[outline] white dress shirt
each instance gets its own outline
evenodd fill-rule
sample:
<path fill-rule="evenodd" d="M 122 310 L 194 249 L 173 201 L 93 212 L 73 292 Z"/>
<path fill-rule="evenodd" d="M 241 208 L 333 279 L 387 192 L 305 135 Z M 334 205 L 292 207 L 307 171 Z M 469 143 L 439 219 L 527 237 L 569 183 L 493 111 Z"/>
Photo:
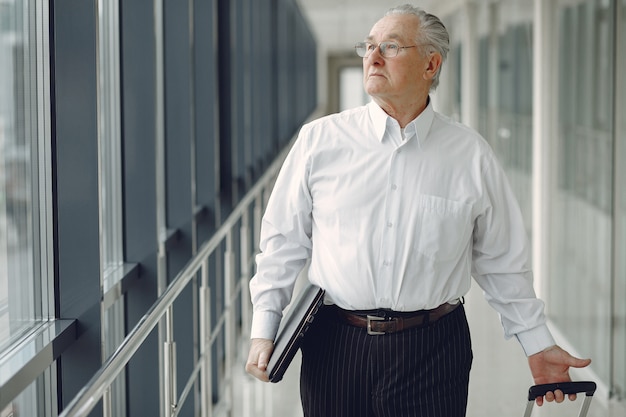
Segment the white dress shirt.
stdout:
<path fill-rule="evenodd" d="M 404 129 L 373 102 L 367 105 L 325 117 L 304 125 L 279 174 L 262 221 L 260 253 L 257 257 L 257 271 L 250 284 L 254 308 L 252 337 L 274 339 L 284 307 L 289 303 L 297 276 L 310 257 L 309 280 L 326 290 L 327 301 L 349 310 L 362 310 L 382 308 L 403 311 L 430 309 L 459 298 L 469 291 L 472 276 L 485 292 L 486 299 L 499 312 L 507 338 L 516 335 L 528 356 L 555 343 L 546 326 L 542 302 L 535 296 L 528 256 L 527 238 L 517 202 L 490 147 L 478 133 L 435 112 L 431 104 Z"/>

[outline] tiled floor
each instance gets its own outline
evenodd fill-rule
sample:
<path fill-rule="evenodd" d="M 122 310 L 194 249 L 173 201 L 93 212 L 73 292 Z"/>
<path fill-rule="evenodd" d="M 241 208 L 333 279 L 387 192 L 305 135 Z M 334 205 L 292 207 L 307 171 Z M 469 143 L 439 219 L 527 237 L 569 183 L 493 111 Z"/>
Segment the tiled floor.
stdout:
<path fill-rule="evenodd" d="M 473 288 L 466 298 L 466 308 L 472 334 L 474 357 L 470 386 L 470 391 L 467 417 L 509 417 L 524 416 L 527 391 L 532 382 L 526 359 L 520 345 L 514 340 L 504 341 L 501 327 L 496 313 L 488 306 L 479 289 Z M 236 396 L 236 407 L 233 415 L 237 417 L 258 416 L 273 417 L 302 417 L 300 406 L 298 373 L 299 369 L 299 357 L 296 357 L 284 379 L 276 384 L 265 384 L 251 380 L 239 370 L 241 385 L 237 381 L 236 386 L 243 387 Z M 533 417 L 556 417 L 577 416 L 582 402 L 582 395 L 573 403 L 567 401 L 561 404 L 547 404 L 540 408 L 534 407 Z M 626 408 L 605 399 L 598 392 L 592 403 L 587 417 L 626 417 Z M 266 401 L 259 401 L 260 397 Z"/>

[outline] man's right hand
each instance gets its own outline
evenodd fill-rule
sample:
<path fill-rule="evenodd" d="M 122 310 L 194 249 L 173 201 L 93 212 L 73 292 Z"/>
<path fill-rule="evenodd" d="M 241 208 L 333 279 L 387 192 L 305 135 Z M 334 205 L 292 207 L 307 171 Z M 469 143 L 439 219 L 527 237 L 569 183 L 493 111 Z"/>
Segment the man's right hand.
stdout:
<path fill-rule="evenodd" d="M 268 339 L 251 339 L 249 354 L 245 368 L 247 373 L 264 382 L 270 382 L 266 372 L 270 357 L 273 351 L 274 347 L 273 341 Z"/>

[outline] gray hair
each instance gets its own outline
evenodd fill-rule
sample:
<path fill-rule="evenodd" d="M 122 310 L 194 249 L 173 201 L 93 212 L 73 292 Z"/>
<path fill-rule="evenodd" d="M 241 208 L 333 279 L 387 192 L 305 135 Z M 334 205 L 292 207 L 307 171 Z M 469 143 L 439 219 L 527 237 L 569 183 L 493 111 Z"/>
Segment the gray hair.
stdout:
<path fill-rule="evenodd" d="M 430 52 L 436 52 L 440 54 L 442 58 L 442 64 L 433 78 L 430 90 L 434 91 L 439 83 L 439 78 L 443 64 L 446 60 L 449 49 L 449 35 L 445 26 L 438 17 L 428 13 L 418 7 L 409 4 L 405 4 L 389 9 L 384 16 L 397 15 L 416 15 L 419 19 L 418 36 L 416 40 L 418 44 L 430 46 Z"/>

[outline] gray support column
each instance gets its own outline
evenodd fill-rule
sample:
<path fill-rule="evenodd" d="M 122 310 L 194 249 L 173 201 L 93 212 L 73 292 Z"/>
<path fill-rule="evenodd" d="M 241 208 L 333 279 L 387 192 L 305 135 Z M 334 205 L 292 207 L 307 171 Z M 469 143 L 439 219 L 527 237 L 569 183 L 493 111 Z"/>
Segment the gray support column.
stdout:
<path fill-rule="evenodd" d="M 532 226 L 533 268 L 535 275 L 535 287 L 541 297 L 547 276 L 549 266 L 551 198 L 554 194 L 555 167 L 554 160 L 554 148 L 556 141 L 555 123 L 557 115 L 557 94 L 554 77 L 556 43 L 554 17 L 554 1 L 534 0 L 533 73 L 533 142 L 532 189 L 533 202 L 532 217 Z"/>
<path fill-rule="evenodd" d="M 478 5 L 471 1 L 467 1 L 463 7 L 464 24 L 463 27 L 464 34 L 462 44 L 462 83 L 461 102 L 463 123 L 477 130 L 479 117 L 478 92 L 478 86 L 479 82 L 478 73 L 478 62 L 479 52 L 477 34 L 477 23 Z"/>
<path fill-rule="evenodd" d="M 497 137 L 500 120 L 499 101 L 500 88 L 499 77 L 500 56 L 499 37 L 500 35 L 498 30 L 499 26 L 500 12 L 501 4 L 497 2 L 489 4 L 489 26 L 488 51 L 488 62 L 486 66 L 488 70 L 488 124 L 487 131 L 482 133 L 486 134 L 488 139 L 492 140 Z"/>
<path fill-rule="evenodd" d="M 614 150 L 614 187 L 613 210 L 614 216 L 613 257 L 613 309 L 613 335 L 611 378 L 611 394 L 618 398 L 626 398 L 626 359 L 623 353 L 626 349 L 626 329 L 623 324 L 626 320 L 626 306 L 623 301 L 626 290 L 626 261 L 623 256 L 626 251 L 626 189 L 625 185 L 626 179 L 626 19 L 626 0 L 617 0 L 616 5 L 616 39 L 615 46 L 616 58 L 615 83 Z"/>

